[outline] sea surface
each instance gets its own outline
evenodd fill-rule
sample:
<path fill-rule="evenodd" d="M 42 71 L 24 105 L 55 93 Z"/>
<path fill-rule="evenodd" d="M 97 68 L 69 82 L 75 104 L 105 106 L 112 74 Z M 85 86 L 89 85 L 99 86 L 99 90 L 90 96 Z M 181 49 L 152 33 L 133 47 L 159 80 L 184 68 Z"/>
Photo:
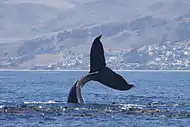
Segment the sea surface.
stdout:
<path fill-rule="evenodd" d="M 88 73 L 84 71 L 0 71 L 0 127 L 35 127 L 39 126 L 46 127 L 67 127 L 71 126 L 96 127 L 110 127 L 114 126 L 123 127 L 190 127 L 190 72 L 162 72 L 130 71 L 116 72 L 123 76 L 130 84 L 134 84 L 136 86 L 128 91 L 120 91 L 109 88 L 97 82 L 90 82 L 85 85 L 82 90 L 83 99 L 85 100 L 85 104 L 68 104 L 67 101 L 68 93 L 70 89 L 76 81 L 78 79 Z"/>

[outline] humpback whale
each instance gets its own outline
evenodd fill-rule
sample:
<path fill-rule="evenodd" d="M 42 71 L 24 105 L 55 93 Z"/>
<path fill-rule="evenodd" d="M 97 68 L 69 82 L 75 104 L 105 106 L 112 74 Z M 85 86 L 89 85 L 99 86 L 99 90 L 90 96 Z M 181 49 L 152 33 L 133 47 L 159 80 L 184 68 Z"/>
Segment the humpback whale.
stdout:
<path fill-rule="evenodd" d="M 121 90 L 129 90 L 134 86 L 132 85 L 127 83 L 127 82 L 123 77 L 112 70 L 106 66 L 106 62 L 105 59 L 103 46 L 101 41 L 100 40 L 102 36 L 101 34 L 100 36 L 96 37 L 93 42 L 91 47 L 90 56 L 90 69 L 89 73 L 80 79 L 76 81 L 76 82 L 71 89 L 67 100 L 68 103 L 77 103 L 81 104 L 84 103 L 81 92 L 82 88 L 85 84 L 86 83 L 90 81 L 96 81 L 101 83 L 104 85 L 114 89 Z"/>

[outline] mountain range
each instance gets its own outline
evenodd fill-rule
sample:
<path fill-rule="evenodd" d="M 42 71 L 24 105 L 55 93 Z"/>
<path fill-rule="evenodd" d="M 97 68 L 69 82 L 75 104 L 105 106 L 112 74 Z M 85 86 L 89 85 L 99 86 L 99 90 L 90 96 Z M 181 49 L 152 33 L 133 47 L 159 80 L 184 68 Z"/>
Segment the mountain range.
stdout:
<path fill-rule="evenodd" d="M 143 2 L 139 0 L 80 0 L 57 0 L 53 1 L 49 0 L 1 0 L 0 5 L 0 68 L 30 68 L 36 65 L 48 65 L 60 61 L 60 55 L 68 51 L 74 53 L 79 53 L 88 56 L 90 47 L 93 40 L 98 35 L 103 34 L 102 40 L 105 50 L 124 51 L 130 51 L 134 49 L 139 49 L 145 46 L 150 46 L 156 44 L 163 44 L 169 41 L 172 44 L 176 44 L 189 42 L 190 38 L 190 1 L 186 0 L 170 0 L 166 1 L 162 0 L 144 0 Z"/>

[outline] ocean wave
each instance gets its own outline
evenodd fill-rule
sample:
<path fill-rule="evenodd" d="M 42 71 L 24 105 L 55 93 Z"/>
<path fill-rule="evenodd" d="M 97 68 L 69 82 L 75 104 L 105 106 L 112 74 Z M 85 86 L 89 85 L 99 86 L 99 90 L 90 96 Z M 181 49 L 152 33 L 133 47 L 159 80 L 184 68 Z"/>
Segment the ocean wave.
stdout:
<path fill-rule="evenodd" d="M 5 107 L 4 106 L 4 105 L 0 105 L 0 109 Z"/>
<path fill-rule="evenodd" d="M 5 103 L 12 103 L 13 101 L 4 100 L 0 100 L 0 102 Z"/>
<path fill-rule="evenodd" d="M 118 104 L 120 105 L 120 109 L 124 110 L 137 109 L 143 109 L 147 106 L 144 105 L 132 104 Z"/>
<path fill-rule="evenodd" d="M 24 101 L 24 104 L 49 104 L 62 103 L 60 102 L 50 100 L 48 101 L 43 101 L 45 102 L 41 101 Z"/>

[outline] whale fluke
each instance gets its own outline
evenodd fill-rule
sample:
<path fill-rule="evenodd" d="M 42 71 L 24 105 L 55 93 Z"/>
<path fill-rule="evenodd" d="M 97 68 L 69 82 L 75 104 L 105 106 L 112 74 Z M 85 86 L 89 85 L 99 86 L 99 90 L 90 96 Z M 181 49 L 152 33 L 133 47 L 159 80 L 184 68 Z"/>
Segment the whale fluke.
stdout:
<path fill-rule="evenodd" d="M 81 90 L 85 83 L 89 81 L 97 81 L 111 88 L 119 90 L 128 90 L 132 88 L 134 86 L 129 84 L 128 84 L 126 80 L 123 77 L 112 70 L 110 68 L 106 67 L 106 63 L 105 59 L 103 46 L 101 41 L 100 40 L 102 36 L 101 34 L 100 36 L 96 37 L 94 41 L 93 42 L 90 53 L 90 70 L 88 74 L 77 81 L 71 89 L 69 93 L 68 102 L 71 103 L 84 103 L 83 98 L 82 100 Z"/>
<path fill-rule="evenodd" d="M 100 40 L 102 36 L 101 34 L 100 36 L 99 36 L 95 38 L 91 48 L 90 55 L 90 73 L 93 72 L 99 71 L 103 69 L 104 67 L 105 69 L 106 64 L 105 59 L 103 46 Z"/>
<path fill-rule="evenodd" d="M 100 40 L 102 36 L 103 35 L 97 36 L 93 42 L 90 53 L 90 73 L 98 71 L 99 72 L 96 77 L 92 80 L 97 81 L 111 88 L 121 90 L 128 90 L 133 87 L 133 85 L 129 85 L 124 78 L 120 75 L 111 70 L 110 68 L 106 67 L 106 65 L 104 53 L 104 49 L 101 41 Z"/>
<path fill-rule="evenodd" d="M 110 69 L 111 68 L 106 67 L 102 69 L 93 80 L 96 81 L 97 81 L 111 88 L 119 90 L 128 90 L 132 88 L 134 86 L 129 84 L 128 84 L 126 80 L 120 75 Z"/>

